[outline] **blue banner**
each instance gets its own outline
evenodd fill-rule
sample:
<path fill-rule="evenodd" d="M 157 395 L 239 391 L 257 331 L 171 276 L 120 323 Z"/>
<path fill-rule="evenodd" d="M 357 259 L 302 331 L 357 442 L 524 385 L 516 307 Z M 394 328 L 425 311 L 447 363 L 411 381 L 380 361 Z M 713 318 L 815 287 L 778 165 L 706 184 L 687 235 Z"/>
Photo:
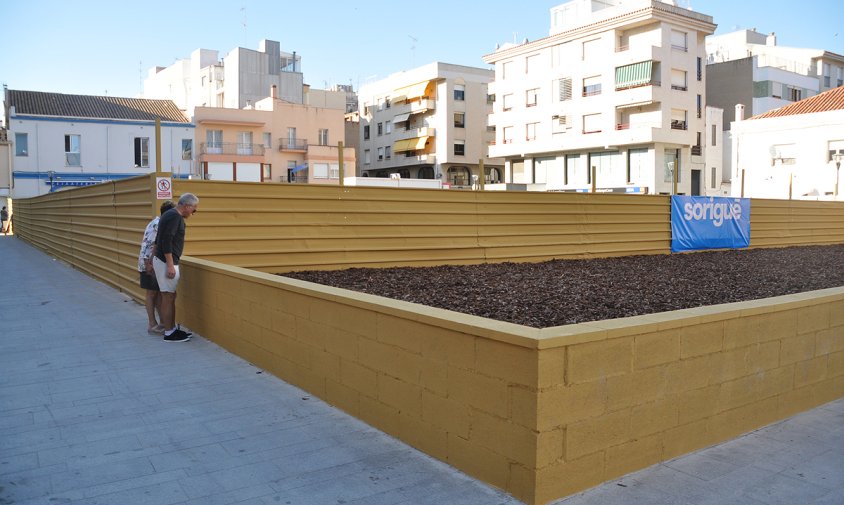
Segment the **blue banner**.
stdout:
<path fill-rule="evenodd" d="M 750 238 L 750 200 L 745 198 L 706 197 L 693 196 L 671 196 L 671 228 L 672 232 L 671 251 L 675 252 L 727 248 L 745 248 L 749 246 Z"/>

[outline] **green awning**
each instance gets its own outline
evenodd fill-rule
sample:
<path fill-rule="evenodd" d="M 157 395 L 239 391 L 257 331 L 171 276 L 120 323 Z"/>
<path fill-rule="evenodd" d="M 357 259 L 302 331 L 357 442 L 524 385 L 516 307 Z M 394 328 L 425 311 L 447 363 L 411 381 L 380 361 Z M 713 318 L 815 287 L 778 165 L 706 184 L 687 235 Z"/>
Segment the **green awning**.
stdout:
<path fill-rule="evenodd" d="M 616 89 L 621 89 L 645 85 L 650 83 L 652 79 L 652 73 L 653 61 L 646 61 L 616 68 Z"/>

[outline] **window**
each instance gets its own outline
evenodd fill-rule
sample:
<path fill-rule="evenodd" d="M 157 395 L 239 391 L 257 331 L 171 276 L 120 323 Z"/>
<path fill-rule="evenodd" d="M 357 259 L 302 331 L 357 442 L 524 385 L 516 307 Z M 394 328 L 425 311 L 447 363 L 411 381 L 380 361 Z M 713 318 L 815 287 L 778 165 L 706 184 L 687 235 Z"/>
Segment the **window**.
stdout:
<path fill-rule="evenodd" d="M 243 155 L 253 155 L 253 141 L 252 132 L 243 131 L 238 133 L 238 138 L 237 153 Z"/>
<path fill-rule="evenodd" d="M 465 141 L 463 140 L 455 140 L 454 143 L 454 155 L 461 156 L 465 155 Z"/>
<path fill-rule="evenodd" d="M 687 130 L 686 116 L 687 117 L 685 110 L 673 109 L 671 111 L 671 119 L 670 128 L 677 130 Z"/>
<path fill-rule="evenodd" d="M 329 130 L 327 129 L 319 129 L 318 136 L 319 134 L 319 144 L 317 145 L 324 146 L 328 146 L 329 144 Z"/>
<path fill-rule="evenodd" d="M 454 100 L 459 101 L 464 101 L 465 99 L 465 85 L 459 84 L 455 84 L 454 87 Z"/>
<path fill-rule="evenodd" d="M 802 99 L 802 89 L 794 88 L 789 86 L 787 90 L 788 91 L 788 95 L 787 95 L 791 101 L 798 101 Z"/>
<path fill-rule="evenodd" d="M 369 140 L 370 138 L 370 125 L 365 125 L 363 130 L 364 140 Z"/>
<path fill-rule="evenodd" d="M 533 107 L 537 105 L 539 89 L 535 87 L 534 89 L 530 89 L 526 91 L 526 107 Z"/>
<path fill-rule="evenodd" d="M 551 122 L 552 134 L 564 133 L 571 128 L 570 121 L 569 117 L 565 115 L 557 115 L 552 117 Z"/>
<path fill-rule="evenodd" d="M 329 163 L 313 163 L 313 179 L 325 179 L 329 178 Z"/>
<path fill-rule="evenodd" d="M 698 94 L 696 100 L 697 114 L 697 118 L 702 118 L 702 95 Z"/>
<path fill-rule="evenodd" d="M 510 76 L 511 72 L 512 62 L 503 62 L 502 65 L 502 79 L 506 79 Z"/>
<path fill-rule="evenodd" d="M 391 146 L 386 146 L 385 149 L 385 158 L 387 159 L 391 159 Z"/>
<path fill-rule="evenodd" d="M 831 83 L 831 68 L 829 63 L 824 63 L 823 66 L 823 86 L 827 88 L 829 88 Z"/>
<path fill-rule="evenodd" d="M 717 145 L 716 140 L 716 125 L 712 125 L 711 128 L 711 143 L 712 147 Z"/>
<path fill-rule="evenodd" d="M 601 114 L 600 113 L 596 114 L 588 114 L 583 116 L 583 128 L 582 132 L 585 134 L 601 132 Z"/>
<path fill-rule="evenodd" d="M 596 60 L 601 57 L 599 43 L 601 39 L 595 39 L 591 40 L 582 42 L 582 61 L 592 61 Z"/>
<path fill-rule="evenodd" d="M 297 140 L 297 131 L 295 127 L 288 127 L 287 132 L 288 130 L 287 138 L 288 136 L 288 147 L 292 148 L 296 146 Z"/>
<path fill-rule="evenodd" d="M 511 94 L 505 94 L 507 95 L 503 95 L 503 100 L 502 107 L 503 111 L 509 111 L 512 109 L 513 95 Z"/>
<path fill-rule="evenodd" d="M 716 167 L 711 167 L 711 189 L 715 189 L 717 180 L 716 177 L 717 174 Z"/>
<path fill-rule="evenodd" d="M 385 97 L 385 107 L 386 109 L 390 109 L 391 107 L 391 98 L 389 97 Z"/>
<path fill-rule="evenodd" d="M 585 163 L 580 155 L 566 155 L 565 159 L 564 184 L 569 185 L 580 185 L 587 184 L 589 179 L 586 168 Z"/>
<path fill-rule="evenodd" d="M 590 96 L 597 95 L 601 93 L 601 76 L 591 76 L 583 79 L 583 91 L 582 95 L 585 97 Z"/>
<path fill-rule="evenodd" d="M 457 128 L 465 128 L 465 113 L 461 112 L 457 112 L 455 113 L 454 114 L 454 127 Z"/>
<path fill-rule="evenodd" d="M 496 98 L 495 94 L 487 94 L 487 101 L 486 99 L 487 105 L 493 105 L 495 102 L 495 98 Z"/>
<path fill-rule="evenodd" d="M 66 164 L 68 166 L 81 166 L 81 136 L 79 135 L 69 134 L 64 136 Z"/>
<path fill-rule="evenodd" d="M 192 151 L 193 139 L 181 139 L 181 160 L 192 160 Z"/>
<path fill-rule="evenodd" d="M 677 183 L 681 182 L 680 157 L 680 149 L 665 149 L 664 154 L 664 182 L 671 183 L 674 181 L 674 172 L 676 167 L 677 177 Z"/>
<path fill-rule="evenodd" d="M 149 138 L 136 137 L 134 140 L 134 163 L 135 167 L 149 167 Z"/>
<path fill-rule="evenodd" d="M 836 161 L 836 155 L 839 156 L 841 161 L 844 161 L 844 140 L 832 140 L 828 142 L 828 157 L 827 161 L 830 162 Z"/>
<path fill-rule="evenodd" d="M 265 164 L 267 163 L 263 164 L 262 165 L 262 182 L 271 180 L 271 175 L 272 171 L 271 168 L 271 164 Z"/>
<path fill-rule="evenodd" d="M 378 147 L 377 150 L 377 154 L 378 158 L 376 158 L 380 161 L 384 159 L 384 148 L 382 147 Z"/>
<path fill-rule="evenodd" d="M 675 69 L 671 69 L 671 89 L 675 90 L 686 91 L 687 89 L 687 72 L 683 70 Z"/>
<path fill-rule="evenodd" d="M 554 87 L 556 91 L 557 97 L 557 101 L 560 102 L 571 100 L 572 96 L 572 78 L 561 78 L 554 81 L 555 82 Z"/>
<path fill-rule="evenodd" d="M 385 134 L 390 134 L 392 131 L 392 124 L 391 120 L 387 120 L 386 122 L 385 120 Z"/>
<path fill-rule="evenodd" d="M 365 149 L 364 152 L 364 163 L 367 164 L 371 164 L 371 153 L 370 149 Z"/>
<path fill-rule="evenodd" d="M 687 33 L 682 31 L 672 30 L 671 35 L 671 45 L 672 49 L 684 51 L 688 51 L 687 38 Z"/>
<path fill-rule="evenodd" d="M 702 59 L 701 57 L 697 57 L 697 79 L 698 81 L 702 81 L 703 71 L 702 63 Z"/>
<path fill-rule="evenodd" d="M 526 62 L 525 71 L 526 74 L 530 74 L 537 71 L 538 69 L 539 55 L 531 55 L 526 57 L 525 62 Z"/>
<path fill-rule="evenodd" d="M 28 156 L 28 133 L 15 133 L 15 156 Z"/>
<path fill-rule="evenodd" d="M 212 154 L 219 154 L 223 152 L 223 134 L 222 130 L 206 130 L 206 143 L 207 153 Z"/>
<path fill-rule="evenodd" d="M 526 126 L 526 139 L 527 141 L 531 141 L 536 140 L 536 131 L 538 123 L 533 122 L 535 123 L 527 123 Z"/>
<path fill-rule="evenodd" d="M 383 134 L 383 123 L 379 122 L 378 124 L 377 122 L 377 134 L 378 136 L 382 136 Z"/>
<path fill-rule="evenodd" d="M 263 135 L 263 146 L 268 149 L 271 149 L 272 145 L 272 136 L 270 132 L 264 132 Z"/>
<path fill-rule="evenodd" d="M 648 172 L 648 148 L 636 148 L 628 150 L 627 182 L 630 183 L 644 182 L 646 180 Z"/>
<path fill-rule="evenodd" d="M 508 144 L 513 142 L 513 126 L 507 126 L 502 128 L 502 144 Z"/>

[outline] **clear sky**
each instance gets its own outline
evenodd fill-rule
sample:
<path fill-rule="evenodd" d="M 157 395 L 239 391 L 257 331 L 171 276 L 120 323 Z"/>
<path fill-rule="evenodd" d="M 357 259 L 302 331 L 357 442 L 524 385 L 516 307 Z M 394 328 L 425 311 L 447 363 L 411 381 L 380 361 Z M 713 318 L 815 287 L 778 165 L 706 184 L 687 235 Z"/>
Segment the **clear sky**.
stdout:
<path fill-rule="evenodd" d="M 302 55 L 305 82 L 316 88 L 350 83 L 355 86 L 433 61 L 485 67 L 482 56 L 493 51 L 497 43 L 539 39 L 548 35 L 550 24 L 549 9 L 563 1 L 539 1 L 488 0 L 477 2 L 430 0 L 415 4 L 380 0 L 366 1 L 305 0 L 301 1 L 235 0 L 231 1 L 149 0 L 137 3 L 97 0 L 62 2 L 54 0 L 2 0 L 4 48 L 0 53 L 0 82 L 12 89 L 95 95 L 138 96 L 150 67 L 168 66 L 199 48 L 218 50 L 221 58 L 237 46 L 256 49 L 261 39 L 279 40 L 282 50 Z M 677 0 L 679 4 L 714 17 L 718 34 L 752 27 L 762 33 L 777 32 L 778 45 L 815 48 L 844 54 L 844 3 L 840 0 Z"/>

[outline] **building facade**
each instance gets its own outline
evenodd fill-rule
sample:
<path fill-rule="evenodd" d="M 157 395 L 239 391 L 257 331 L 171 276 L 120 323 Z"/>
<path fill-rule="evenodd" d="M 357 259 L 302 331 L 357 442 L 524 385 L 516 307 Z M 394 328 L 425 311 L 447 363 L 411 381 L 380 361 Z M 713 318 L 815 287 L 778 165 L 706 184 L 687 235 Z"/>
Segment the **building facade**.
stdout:
<path fill-rule="evenodd" d="M 193 155 L 194 127 L 172 101 L 100 96 L 76 95 L 5 89 L 5 116 L 8 138 L 12 145 L 12 171 L 10 194 L 12 198 L 27 198 L 74 186 L 84 186 L 154 172 L 158 169 L 171 172 L 177 177 L 195 176 Z M 161 166 L 156 167 L 156 119 L 160 122 Z"/>
<path fill-rule="evenodd" d="M 495 67 L 495 81 L 490 85 L 496 101 L 490 123 L 497 133 L 488 155 L 506 159 L 505 178 L 506 183 L 532 185 L 537 189 L 561 191 L 595 191 L 641 193 L 693 193 L 692 180 L 703 180 L 703 174 L 692 175 L 692 150 L 701 151 L 705 136 L 704 38 L 716 28 L 710 16 L 659 1 L 577 0 L 552 8 L 550 37 L 516 45 L 507 43 L 483 58 Z"/>
<path fill-rule="evenodd" d="M 844 159 L 844 87 L 838 87 L 820 94 L 771 111 L 742 120 L 740 111 L 731 128 L 733 138 L 732 165 L 737 167 L 733 177 L 732 196 L 760 198 L 830 200 L 842 200 L 841 191 L 840 166 Z"/>
<path fill-rule="evenodd" d="M 493 76 L 492 71 L 472 67 L 435 62 L 407 71 L 394 74 L 385 79 L 362 86 L 359 92 L 360 113 L 359 124 L 359 162 L 361 175 L 365 177 L 390 177 L 393 173 L 402 178 L 437 179 L 452 187 L 468 187 L 472 185 L 474 175 L 480 177 L 480 161 L 484 164 L 485 182 L 501 182 L 503 161 L 487 157 L 487 146 L 495 138 L 487 123 L 487 118 L 492 106 L 487 87 Z"/>
<path fill-rule="evenodd" d="M 314 98 L 306 95 L 305 100 L 319 105 L 292 104 L 280 99 L 271 88 L 268 98 L 258 101 L 253 108 L 241 109 L 210 107 L 195 107 L 194 114 L 198 147 L 198 170 L 206 179 L 238 181 L 327 184 L 339 184 L 340 171 L 338 142 L 344 140 L 345 132 L 344 110 L 345 104 L 342 96 L 316 89 Z M 346 175 L 354 175 L 355 149 L 343 149 L 343 164 Z"/>
<path fill-rule="evenodd" d="M 288 102 L 300 104 L 304 102 L 304 83 L 301 68 L 301 55 L 281 51 L 279 41 L 261 40 L 258 50 L 236 47 L 220 60 L 218 50 L 196 49 L 188 59 L 182 59 L 167 67 L 153 67 L 144 82 L 143 98 L 173 100 L 188 116 L 192 116 L 194 107 L 221 107 L 239 109 L 248 107 L 267 97 L 272 86 L 276 86 L 278 97 Z"/>

